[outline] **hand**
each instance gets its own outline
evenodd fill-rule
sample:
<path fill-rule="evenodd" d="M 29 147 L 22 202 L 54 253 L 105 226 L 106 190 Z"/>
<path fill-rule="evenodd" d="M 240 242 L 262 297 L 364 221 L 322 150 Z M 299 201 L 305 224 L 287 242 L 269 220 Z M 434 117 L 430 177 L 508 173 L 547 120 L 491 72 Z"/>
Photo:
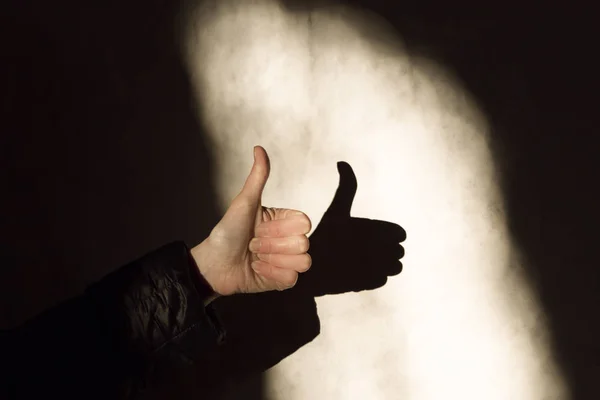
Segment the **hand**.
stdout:
<path fill-rule="evenodd" d="M 309 272 L 303 275 L 294 291 L 299 291 L 308 295 L 319 296 L 330 294 L 339 294 L 354 291 L 371 290 L 383 286 L 389 277 L 399 274 L 402 270 L 402 264 L 399 260 L 404 256 L 404 249 L 401 244 L 407 237 L 406 231 L 399 225 L 395 223 L 351 216 L 352 205 L 358 186 L 357 179 L 351 166 L 345 162 L 338 162 L 337 167 L 340 179 L 338 188 L 330 205 L 310 238 L 313 267 Z"/>
<path fill-rule="evenodd" d="M 254 164 L 242 190 L 233 200 L 225 215 L 213 229 L 209 237 L 191 251 L 202 275 L 218 295 L 230 295 L 238 293 L 255 293 L 273 290 L 284 290 L 294 286 L 298 278 L 298 273 L 308 271 L 313 261 L 308 253 L 309 241 L 306 235 L 311 229 L 311 222 L 307 215 L 297 210 L 263 207 L 261 203 L 262 193 L 270 173 L 270 162 L 265 149 L 260 146 L 254 146 Z"/>

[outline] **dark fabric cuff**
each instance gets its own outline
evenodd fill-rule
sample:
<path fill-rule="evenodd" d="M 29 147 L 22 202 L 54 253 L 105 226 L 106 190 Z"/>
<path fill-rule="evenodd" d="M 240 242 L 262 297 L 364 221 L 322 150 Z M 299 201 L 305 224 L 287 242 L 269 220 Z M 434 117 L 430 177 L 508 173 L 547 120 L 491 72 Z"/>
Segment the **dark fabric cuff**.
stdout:
<path fill-rule="evenodd" d="M 186 247 L 189 260 L 189 266 L 191 273 L 191 280 L 203 304 L 206 299 L 214 296 L 215 292 L 200 272 L 200 269 L 192 255 L 190 249 Z M 223 324 L 218 314 L 212 304 L 210 304 L 205 307 L 206 316 L 214 332 L 216 332 L 216 343 L 221 344 L 225 341 L 226 333 L 223 327 Z"/>
<path fill-rule="evenodd" d="M 113 344 L 121 352 L 130 354 L 137 362 L 150 363 L 159 359 L 176 357 L 180 356 L 186 359 L 202 359 L 202 353 L 212 346 L 223 342 L 225 334 L 220 321 L 211 307 L 204 307 L 205 296 L 212 292 L 198 276 L 198 270 L 191 257 L 188 247 L 181 240 L 167 244 L 110 274 L 99 282 L 89 287 L 86 294 L 94 305 L 113 339 Z M 186 349 L 194 349 L 194 354 L 187 354 Z"/>

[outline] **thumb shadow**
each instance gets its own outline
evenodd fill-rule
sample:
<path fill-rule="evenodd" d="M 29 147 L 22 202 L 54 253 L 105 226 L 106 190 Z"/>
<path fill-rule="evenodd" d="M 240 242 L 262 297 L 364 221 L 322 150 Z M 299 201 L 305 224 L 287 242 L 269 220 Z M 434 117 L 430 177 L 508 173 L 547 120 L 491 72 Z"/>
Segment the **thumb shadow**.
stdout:
<path fill-rule="evenodd" d="M 261 373 L 275 365 L 314 339 L 320 333 L 320 323 L 317 313 L 315 297 L 324 295 L 375 289 L 384 285 L 388 277 L 399 274 L 403 268 L 399 260 L 404 256 L 404 250 L 400 243 L 406 239 L 406 233 L 402 227 L 393 223 L 349 216 L 357 188 L 357 179 L 350 165 L 345 162 L 338 162 L 337 166 L 340 177 L 340 183 L 330 206 L 310 238 L 310 248 L 308 252 L 312 258 L 312 268 L 301 275 L 295 287 L 284 291 L 230 296 L 218 299 L 213 304 L 227 333 L 227 340 L 211 354 L 187 382 L 193 382 L 192 387 L 179 386 L 185 393 L 185 398 L 194 398 L 202 393 L 203 398 L 218 399 L 245 398 L 250 400 L 261 399 L 262 395 L 248 388 L 261 386 Z"/>

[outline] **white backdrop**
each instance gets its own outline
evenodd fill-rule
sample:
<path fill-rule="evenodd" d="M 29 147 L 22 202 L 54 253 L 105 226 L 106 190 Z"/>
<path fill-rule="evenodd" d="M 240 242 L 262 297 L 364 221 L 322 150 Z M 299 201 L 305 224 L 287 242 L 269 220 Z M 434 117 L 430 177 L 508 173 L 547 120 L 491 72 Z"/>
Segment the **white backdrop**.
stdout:
<path fill-rule="evenodd" d="M 508 235 L 501 196 L 488 142 L 488 126 L 476 103 L 449 71 L 431 61 L 407 53 L 400 38 L 381 17 L 356 9 L 332 6 L 309 12 L 290 13 L 275 1 L 204 0 L 190 19 L 186 63 L 202 108 L 197 113 L 208 128 L 216 166 L 217 193 L 223 213 L 244 183 L 252 163 L 252 146 L 262 144 L 271 158 L 271 175 L 264 192 L 263 205 L 301 209 L 309 215 L 316 229 L 338 186 L 337 160 L 351 164 L 359 182 L 351 216 L 390 221 L 402 225 L 408 234 L 403 272 L 378 290 L 316 298 L 322 331 L 316 339 L 268 371 L 268 399 L 322 399 L 568 399 L 559 371 L 550 352 L 544 318 L 535 296 L 523 278 L 518 250 Z"/>

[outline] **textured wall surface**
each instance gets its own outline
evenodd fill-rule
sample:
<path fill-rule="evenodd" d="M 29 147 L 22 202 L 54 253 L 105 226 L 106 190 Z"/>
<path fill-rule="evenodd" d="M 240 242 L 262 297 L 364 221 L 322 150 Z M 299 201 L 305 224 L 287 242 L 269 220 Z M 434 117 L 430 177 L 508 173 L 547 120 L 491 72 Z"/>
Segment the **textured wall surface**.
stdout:
<path fill-rule="evenodd" d="M 341 160 L 348 162 L 357 174 L 358 188 L 351 215 L 399 223 L 408 232 L 403 272 L 378 289 L 316 298 L 322 331 L 317 338 L 269 370 L 265 376 L 268 399 L 567 399 L 560 372 L 549 349 L 544 315 L 524 276 L 519 253 L 509 237 L 485 114 L 452 73 L 427 58 L 410 56 L 401 39 L 380 16 L 349 7 L 333 6 L 306 12 L 290 12 L 274 1 L 204 1 L 191 17 L 187 40 L 187 65 L 199 104 L 198 115 L 207 128 L 217 167 L 214 173 L 219 205 L 223 212 L 242 185 L 251 165 L 252 145 L 263 144 L 271 158 L 272 170 L 262 204 L 301 209 L 311 217 L 314 231 L 333 196 L 339 178 L 334 164 Z"/>

